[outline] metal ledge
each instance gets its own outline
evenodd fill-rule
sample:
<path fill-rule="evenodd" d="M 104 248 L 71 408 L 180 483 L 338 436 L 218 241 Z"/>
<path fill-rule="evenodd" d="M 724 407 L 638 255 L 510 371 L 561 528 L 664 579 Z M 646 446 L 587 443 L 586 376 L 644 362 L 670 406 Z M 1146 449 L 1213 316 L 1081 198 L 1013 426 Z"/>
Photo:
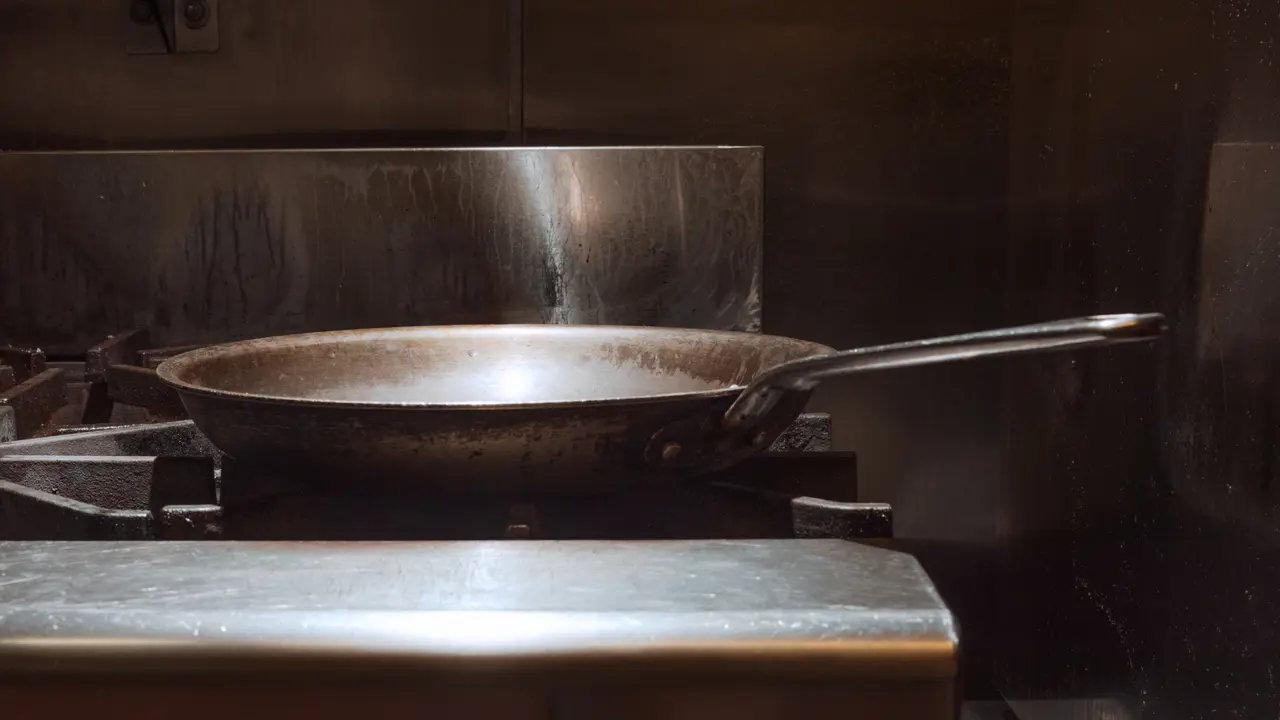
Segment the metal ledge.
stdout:
<path fill-rule="evenodd" d="M 0 668 L 7 672 L 262 672 L 330 668 L 438 674 L 493 672 L 516 676 L 573 670 L 586 674 L 623 664 L 631 671 L 764 675 L 787 674 L 937 679 L 954 677 L 957 636 L 953 620 L 919 565 L 908 555 L 831 539 L 773 541 L 340 543 L 117 542 L 107 543 L 0 543 Z"/>

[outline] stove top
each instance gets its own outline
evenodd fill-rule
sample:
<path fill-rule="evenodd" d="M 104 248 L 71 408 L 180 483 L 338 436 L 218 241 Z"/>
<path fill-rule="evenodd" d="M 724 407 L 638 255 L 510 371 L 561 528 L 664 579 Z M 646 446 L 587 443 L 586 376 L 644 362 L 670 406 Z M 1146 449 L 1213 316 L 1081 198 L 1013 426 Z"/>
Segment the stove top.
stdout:
<path fill-rule="evenodd" d="M 889 536 L 892 519 L 888 506 L 857 502 L 856 457 L 851 453 L 822 451 L 829 446 L 830 418 L 821 414 L 803 416 L 770 452 L 720 474 L 681 482 L 658 481 L 631 492 L 593 496 L 502 498 L 360 493 L 358 478 L 347 479 L 352 491 L 319 491 L 314 482 L 244 466 L 220 455 L 188 421 L 131 425 L 0 444 L 0 539 L 46 539 L 434 540 L 491 539 L 675 539 L 829 537 L 846 539 Z"/>
<path fill-rule="evenodd" d="M 83 360 L 49 360 L 43 350 L 33 346 L 0 346 L 0 443 L 52 434 L 91 425 L 125 424 L 181 418 L 187 416 L 175 393 L 159 380 L 154 370 L 163 360 L 197 346 L 151 347 L 149 330 L 141 328 L 109 336 L 86 350 Z"/>
<path fill-rule="evenodd" d="M 866 718 L 954 718 L 958 643 L 954 620 L 913 557 L 853 541 L 892 536 L 892 514 L 888 505 L 858 502 L 856 455 L 831 451 L 829 416 L 804 414 L 768 452 L 719 474 L 596 496 L 474 497 L 362 493 L 357 477 L 338 484 L 246 466 L 220 454 L 157 388 L 138 334 L 125 334 L 79 367 L 10 349 L 0 381 L 0 440 L 0 464 L 0 696 L 20 714 L 74 718 L 109 707 L 128 707 L 132 719 L 170 717 L 175 703 L 188 720 L 274 707 L 273 716 L 398 716 L 429 704 L 438 717 L 567 718 L 733 717 L 737 720 L 821 715 L 856 707 Z"/>
<path fill-rule="evenodd" d="M 0 539 L 268 539 L 273 540 L 648 539 L 831 537 L 852 538 L 887 535 L 892 531 L 889 507 L 857 503 L 856 459 L 852 453 L 830 453 L 830 417 L 816 414 L 801 416 L 764 456 L 715 476 L 684 482 L 658 481 L 622 496 L 498 498 L 386 495 L 359 492 L 360 478 L 298 478 L 235 463 L 213 448 L 188 420 L 173 391 L 160 381 L 153 370 L 161 361 L 195 346 L 154 348 L 146 328 L 116 334 L 89 348 L 82 362 L 50 362 L 39 348 L 0 347 Z M 318 485 L 354 490 L 318 491 Z"/>

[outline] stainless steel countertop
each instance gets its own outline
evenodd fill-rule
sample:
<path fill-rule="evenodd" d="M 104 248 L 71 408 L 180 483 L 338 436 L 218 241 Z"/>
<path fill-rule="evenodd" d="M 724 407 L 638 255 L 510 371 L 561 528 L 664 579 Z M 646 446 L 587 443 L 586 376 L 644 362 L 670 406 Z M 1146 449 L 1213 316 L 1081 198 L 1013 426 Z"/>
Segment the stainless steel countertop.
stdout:
<path fill-rule="evenodd" d="M 0 542 L 0 670 L 120 672 L 335 666 L 441 672 L 485 668 L 506 673 L 545 670 L 659 670 L 735 672 L 828 674 L 934 678 L 953 676 L 957 635 L 953 620 L 921 568 L 909 555 L 837 540 L 760 540 L 756 541 L 299 543 L 173 542 Z"/>

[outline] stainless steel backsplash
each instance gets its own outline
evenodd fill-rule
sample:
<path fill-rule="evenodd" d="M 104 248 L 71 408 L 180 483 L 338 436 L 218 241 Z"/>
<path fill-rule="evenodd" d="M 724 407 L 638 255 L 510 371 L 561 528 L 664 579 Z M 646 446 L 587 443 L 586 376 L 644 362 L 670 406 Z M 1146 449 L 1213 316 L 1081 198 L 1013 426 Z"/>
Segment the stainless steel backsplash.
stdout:
<path fill-rule="evenodd" d="M 415 324 L 535 323 L 634 324 L 758 331 L 760 322 L 762 171 L 759 148 L 687 148 L 400 150 L 214 152 L 6 153 L 0 161 L 0 340 L 40 345 L 50 353 L 78 353 L 107 335 L 133 327 L 149 327 L 153 343 L 183 344 L 311 330 Z"/>

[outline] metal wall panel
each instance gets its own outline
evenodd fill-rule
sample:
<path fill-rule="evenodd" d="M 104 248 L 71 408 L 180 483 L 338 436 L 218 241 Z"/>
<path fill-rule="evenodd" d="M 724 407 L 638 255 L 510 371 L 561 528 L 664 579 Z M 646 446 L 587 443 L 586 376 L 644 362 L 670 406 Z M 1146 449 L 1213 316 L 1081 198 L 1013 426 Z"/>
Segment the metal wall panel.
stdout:
<path fill-rule="evenodd" d="M 0 340 L 39 344 L 51 353 L 79 353 L 111 332 L 147 325 L 156 344 L 203 342 L 307 330 L 411 324 L 527 322 L 640 324 L 758 330 L 762 188 L 760 148 L 560 149 L 238 152 L 0 153 Z"/>
<path fill-rule="evenodd" d="M 510 78 L 508 0 L 429 1 L 423 0 L 220 0 L 218 9 L 220 44 L 217 52 L 170 55 L 127 55 L 129 0 L 0 0 L 0 149 L 58 149 L 209 147 L 476 144 L 502 141 L 508 130 L 509 91 L 519 78 Z"/>
<path fill-rule="evenodd" d="M 1113 709 L 1090 713 L 1082 702 L 1070 718 L 1143 718 L 1268 717 L 1279 707 L 1280 507 L 1276 425 L 1277 297 L 1277 176 L 1280 172 L 1280 70 L 1274 38 L 1280 26 L 1280 4 L 1273 0 L 1221 3 L 1142 0 L 1128 3 L 1019 2 L 1014 23 L 1012 142 L 1010 156 L 1010 308 L 1018 318 L 1144 307 L 1169 314 L 1171 333 L 1157 346 L 1010 365 L 1007 380 L 1008 473 L 1003 540 L 1013 564 L 997 678 L 1023 717 L 1033 720 L 1065 717 L 1044 699 L 1113 698 Z"/>

